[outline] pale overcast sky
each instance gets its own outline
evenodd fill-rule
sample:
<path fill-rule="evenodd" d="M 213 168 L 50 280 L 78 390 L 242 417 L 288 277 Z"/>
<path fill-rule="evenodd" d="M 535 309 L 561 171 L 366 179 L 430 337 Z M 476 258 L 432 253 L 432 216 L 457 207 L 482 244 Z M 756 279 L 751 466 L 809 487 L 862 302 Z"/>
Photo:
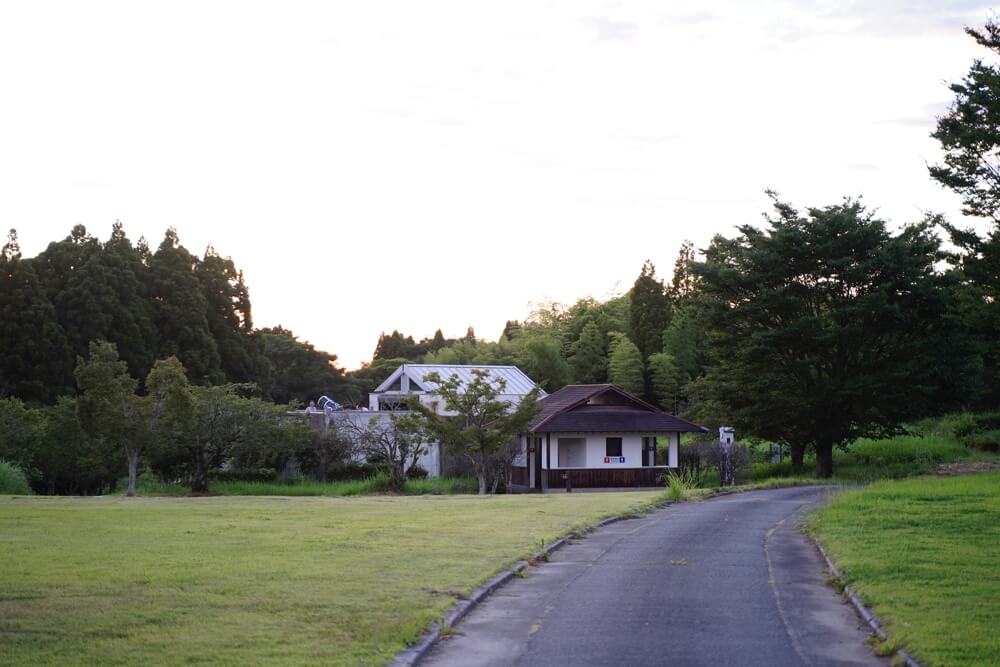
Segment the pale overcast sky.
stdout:
<path fill-rule="evenodd" d="M 32 256 L 80 222 L 103 240 L 119 218 L 134 241 L 144 234 L 155 248 L 168 226 L 176 226 L 183 244 L 200 256 L 209 242 L 246 272 L 257 326 L 283 324 L 353 368 L 371 356 L 378 334 L 396 328 L 420 338 L 441 327 L 448 336 L 462 335 L 470 324 L 481 338 L 497 338 L 507 318 L 525 318 L 533 302 L 606 296 L 627 289 L 647 257 L 668 277 L 679 245 L 687 237 L 703 247 L 714 233 L 731 234 L 735 224 L 759 222 L 769 186 L 797 205 L 827 205 L 856 194 L 896 224 L 911 222 L 930 209 L 958 218 L 958 200 L 928 179 L 925 166 L 939 156 L 929 132 L 951 99 L 944 82 L 958 80 L 981 52 L 961 30 L 992 15 L 989 3 L 963 1 L 752 2 L 353 2 L 4 2 L 0 11 L 0 225 L 18 229 L 23 252 Z"/>

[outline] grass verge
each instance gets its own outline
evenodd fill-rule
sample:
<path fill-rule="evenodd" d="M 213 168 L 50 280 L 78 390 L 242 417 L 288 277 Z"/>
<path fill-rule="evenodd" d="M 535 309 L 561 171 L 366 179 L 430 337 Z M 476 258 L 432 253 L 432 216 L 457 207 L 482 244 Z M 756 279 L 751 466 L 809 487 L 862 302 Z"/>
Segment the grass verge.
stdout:
<path fill-rule="evenodd" d="M 238 481 L 212 481 L 209 486 L 211 495 L 232 496 L 243 496 L 344 497 L 387 493 L 389 486 L 388 475 L 378 475 L 366 479 L 329 482 L 318 482 L 306 480 L 291 483 Z M 469 478 L 444 478 L 408 479 L 402 495 L 447 495 L 476 493 L 478 489 L 477 481 Z M 141 496 L 159 496 L 182 497 L 190 494 L 190 486 L 162 483 L 142 474 L 137 483 L 137 494 Z M 122 496 L 125 491 L 121 490 L 117 493 Z"/>
<path fill-rule="evenodd" d="M 949 478 L 919 478 L 896 482 L 876 482 L 864 490 L 839 494 L 830 506 L 817 512 L 809 525 L 851 585 L 882 621 L 893 640 L 927 664 L 970 665 L 1000 664 L 1000 636 L 995 632 L 1000 616 L 1000 579 L 997 569 L 1000 558 L 1000 472 Z"/>
<path fill-rule="evenodd" d="M 647 493 L 586 494 L 582 493 L 486 497 L 458 496 L 319 498 L 214 497 L 208 498 L 0 498 L 0 533 L 3 537 L 4 567 L 0 569 L 0 663 L 14 665 L 210 663 L 214 664 L 363 665 L 384 663 L 417 637 L 459 597 L 516 560 L 573 529 L 610 516 L 644 509 L 663 496 Z"/>

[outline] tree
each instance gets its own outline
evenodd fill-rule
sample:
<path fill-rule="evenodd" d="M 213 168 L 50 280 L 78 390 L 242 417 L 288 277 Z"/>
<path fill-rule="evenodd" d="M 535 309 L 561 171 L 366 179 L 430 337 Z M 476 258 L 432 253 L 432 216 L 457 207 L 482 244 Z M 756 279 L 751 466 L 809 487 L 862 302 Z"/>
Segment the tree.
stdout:
<path fill-rule="evenodd" d="M 643 265 L 640 275 L 636 280 L 630 294 L 629 334 L 639 351 L 641 360 L 654 353 L 661 351 L 662 333 L 670 320 L 670 301 L 662 282 L 656 278 L 655 267 L 648 259 Z"/>
<path fill-rule="evenodd" d="M 966 288 L 958 296 L 965 314 L 964 320 L 971 326 L 979 341 L 984 389 L 982 405 L 995 406 L 1000 399 L 1000 349 L 996 344 L 1000 331 L 1000 67 L 977 58 L 962 81 L 949 86 L 955 97 L 948 112 L 938 119 L 936 130 L 930 135 L 939 141 L 944 152 L 944 163 L 928 167 L 931 177 L 963 198 L 964 214 L 992 219 L 993 224 L 983 237 L 973 230 L 946 225 L 953 244 L 961 251 L 950 258 Z M 981 46 L 996 55 L 1000 55 L 1000 24 L 995 19 L 987 21 L 983 31 L 967 28 L 966 32 Z"/>
<path fill-rule="evenodd" d="M 248 382 L 253 378 L 254 366 L 249 336 L 252 331 L 252 320 L 249 293 L 241 272 L 237 270 L 231 257 L 222 258 L 210 244 L 201 260 L 196 263 L 195 273 L 201 286 L 207 307 L 206 314 L 208 328 L 217 345 L 222 372 L 228 382 Z"/>
<path fill-rule="evenodd" d="M 641 395 L 644 391 L 644 370 L 642 356 L 637 346 L 623 334 L 619 332 L 612 332 L 609 347 L 608 371 L 609 381 L 634 394 Z"/>
<path fill-rule="evenodd" d="M 60 394 L 69 391 L 72 362 L 66 337 L 32 262 L 21 258 L 16 231 L 12 229 L 0 254 L 0 342 L 0 397 L 15 395 L 25 400 L 51 403 Z"/>
<path fill-rule="evenodd" d="M 352 442 L 356 452 L 370 462 L 378 461 L 388 468 L 390 479 L 390 489 L 394 492 L 402 492 L 408 477 L 412 475 L 417 467 L 420 459 L 427 451 L 427 442 L 432 438 L 426 430 L 426 421 L 413 414 L 400 414 L 381 419 L 373 414 L 367 422 L 356 422 L 348 417 L 335 419 L 336 430 L 345 434 Z"/>
<path fill-rule="evenodd" d="M 167 229 L 164 239 L 149 261 L 148 290 L 153 306 L 153 316 L 159 338 L 157 357 L 177 356 L 183 364 L 194 383 L 224 382 L 218 348 L 208 324 L 208 308 L 201 282 L 195 272 L 197 259 L 180 244 L 175 229 Z"/>
<path fill-rule="evenodd" d="M 931 177 L 963 197 L 964 213 L 968 215 L 987 217 L 999 222 L 1000 198 L 1000 67 L 977 58 L 962 81 L 948 86 L 956 97 L 947 114 L 938 119 L 936 130 L 930 135 L 940 142 L 945 153 L 943 164 L 928 167 Z M 979 45 L 1000 56 L 1000 22 L 989 20 L 982 31 L 966 27 L 967 32 Z"/>
<path fill-rule="evenodd" d="M 597 322 L 590 321 L 584 326 L 579 337 L 571 347 L 569 362 L 573 372 L 574 382 L 586 384 L 606 382 L 608 362 L 606 347 L 605 336 Z"/>
<path fill-rule="evenodd" d="M 690 269 L 691 265 L 696 261 L 696 254 L 693 243 L 689 240 L 685 240 L 682 244 L 675 262 L 670 291 L 674 301 L 678 302 L 686 299 L 697 291 L 697 279 Z"/>
<path fill-rule="evenodd" d="M 509 469 L 515 437 L 524 432 L 541 408 L 538 403 L 539 387 L 535 387 L 515 406 L 497 398 L 505 391 L 506 383 L 502 377 L 491 381 L 489 371 L 476 369 L 472 371 L 473 378 L 466 384 L 455 374 L 445 380 L 436 373 L 429 373 L 424 380 L 436 386 L 431 393 L 443 402 L 444 414 L 439 414 L 434 408 L 414 401 L 410 407 L 423 422 L 423 429 L 449 451 L 466 457 L 472 465 L 478 480 L 480 495 L 495 492 L 502 473 L 509 479 Z"/>
<path fill-rule="evenodd" d="M 815 448 L 817 477 L 830 477 L 833 469 L 832 449 L 862 436 L 876 436 L 894 431 L 905 419 L 945 410 L 964 395 L 962 386 L 945 382 L 948 373 L 966 364 L 960 330 L 948 316 L 942 278 L 933 268 L 940 258 L 939 242 L 928 223 L 913 225 L 894 235 L 856 200 L 800 214 L 771 192 L 776 214 L 767 217 L 768 229 L 742 225 L 736 238 L 714 237 L 703 262 L 693 265 L 706 299 L 712 366 L 701 385 L 711 399 L 727 407 L 735 426 L 759 437 L 792 445 L 793 461 L 800 466 L 805 448 Z"/>
<path fill-rule="evenodd" d="M 547 391 L 555 391 L 566 383 L 569 373 L 569 366 L 561 354 L 561 346 L 559 341 L 551 335 L 540 333 L 520 333 L 516 339 L 517 350 L 516 355 L 517 365 L 530 377 Z"/>
<path fill-rule="evenodd" d="M 677 406 L 680 401 L 682 382 L 674 358 L 666 352 L 651 354 L 647 363 L 652 391 L 657 403 L 666 410 L 670 412 L 677 412 Z"/>
<path fill-rule="evenodd" d="M 279 326 L 258 330 L 254 335 L 258 353 L 267 363 L 269 372 L 265 378 L 259 378 L 258 383 L 263 394 L 278 403 L 297 401 L 305 403 L 322 395 L 336 396 L 338 402 L 349 403 L 360 399 L 361 393 L 336 365 L 337 356 L 317 349 L 310 343 L 300 340 L 289 330 Z"/>
<path fill-rule="evenodd" d="M 106 341 L 94 341 L 89 345 L 89 359 L 78 358 L 75 374 L 80 393 L 77 403 L 77 417 L 87 434 L 102 442 L 109 448 L 120 448 L 126 455 L 128 470 L 127 496 L 134 497 L 136 489 L 136 481 L 139 458 L 143 450 L 149 443 L 149 437 L 146 407 L 139 397 L 134 394 L 138 382 L 129 375 L 126 363 L 120 360 L 115 345 Z"/>

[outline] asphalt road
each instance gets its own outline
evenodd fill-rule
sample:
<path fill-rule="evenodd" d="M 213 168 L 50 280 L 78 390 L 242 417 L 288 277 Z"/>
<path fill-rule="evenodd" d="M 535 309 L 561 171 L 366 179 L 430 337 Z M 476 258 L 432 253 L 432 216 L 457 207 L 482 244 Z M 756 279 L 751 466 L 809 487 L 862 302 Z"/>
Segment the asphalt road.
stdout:
<path fill-rule="evenodd" d="M 455 635 L 439 643 L 422 664 L 436 667 L 602 665 L 628 667 L 648 665 L 888 665 L 887 660 L 875 658 L 863 643 L 869 633 L 849 605 L 824 582 L 826 576 L 818 553 L 796 528 L 803 515 L 828 500 L 829 488 L 800 487 L 738 494 L 672 506 L 644 517 L 612 524 L 557 551 L 549 562 L 530 569 L 528 576 L 509 583 L 469 614 L 455 629 Z"/>

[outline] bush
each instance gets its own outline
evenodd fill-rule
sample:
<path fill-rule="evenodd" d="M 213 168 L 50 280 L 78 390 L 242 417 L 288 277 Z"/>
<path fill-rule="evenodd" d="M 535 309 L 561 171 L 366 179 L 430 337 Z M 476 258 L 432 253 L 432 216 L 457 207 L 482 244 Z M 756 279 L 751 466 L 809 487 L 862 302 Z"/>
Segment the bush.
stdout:
<path fill-rule="evenodd" d="M 970 448 L 977 449 L 988 452 L 1000 452 L 1000 430 L 991 430 L 985 432 L 975 433 L 968 435 L 962 439 L 962 444 Z"/>
<path fill-rule="evenodd" d="M 227 482 L 241 481 L 250 482 L 273 482 L 277 480 L 278 476 L 278 472 L 273 468 L 260 468 L 256 469 L 239 469 L 219 470 L 210 472 L 210 479 L 214 481 Z"/>
<path fill-rule="evenodd" d="M 329 466 L 327 473 L 327 477 L 328 481 L 344 481 L 365 480 L 385 471 L 384 466 L 371 463 L 355 463 L 336 463 Z"/>
<path fill-rule="evenodd" d="M 24 474 L 18 466 L 0 459 L 0 494 L 7 495 L 32 495 L 33 493 Z"/>

